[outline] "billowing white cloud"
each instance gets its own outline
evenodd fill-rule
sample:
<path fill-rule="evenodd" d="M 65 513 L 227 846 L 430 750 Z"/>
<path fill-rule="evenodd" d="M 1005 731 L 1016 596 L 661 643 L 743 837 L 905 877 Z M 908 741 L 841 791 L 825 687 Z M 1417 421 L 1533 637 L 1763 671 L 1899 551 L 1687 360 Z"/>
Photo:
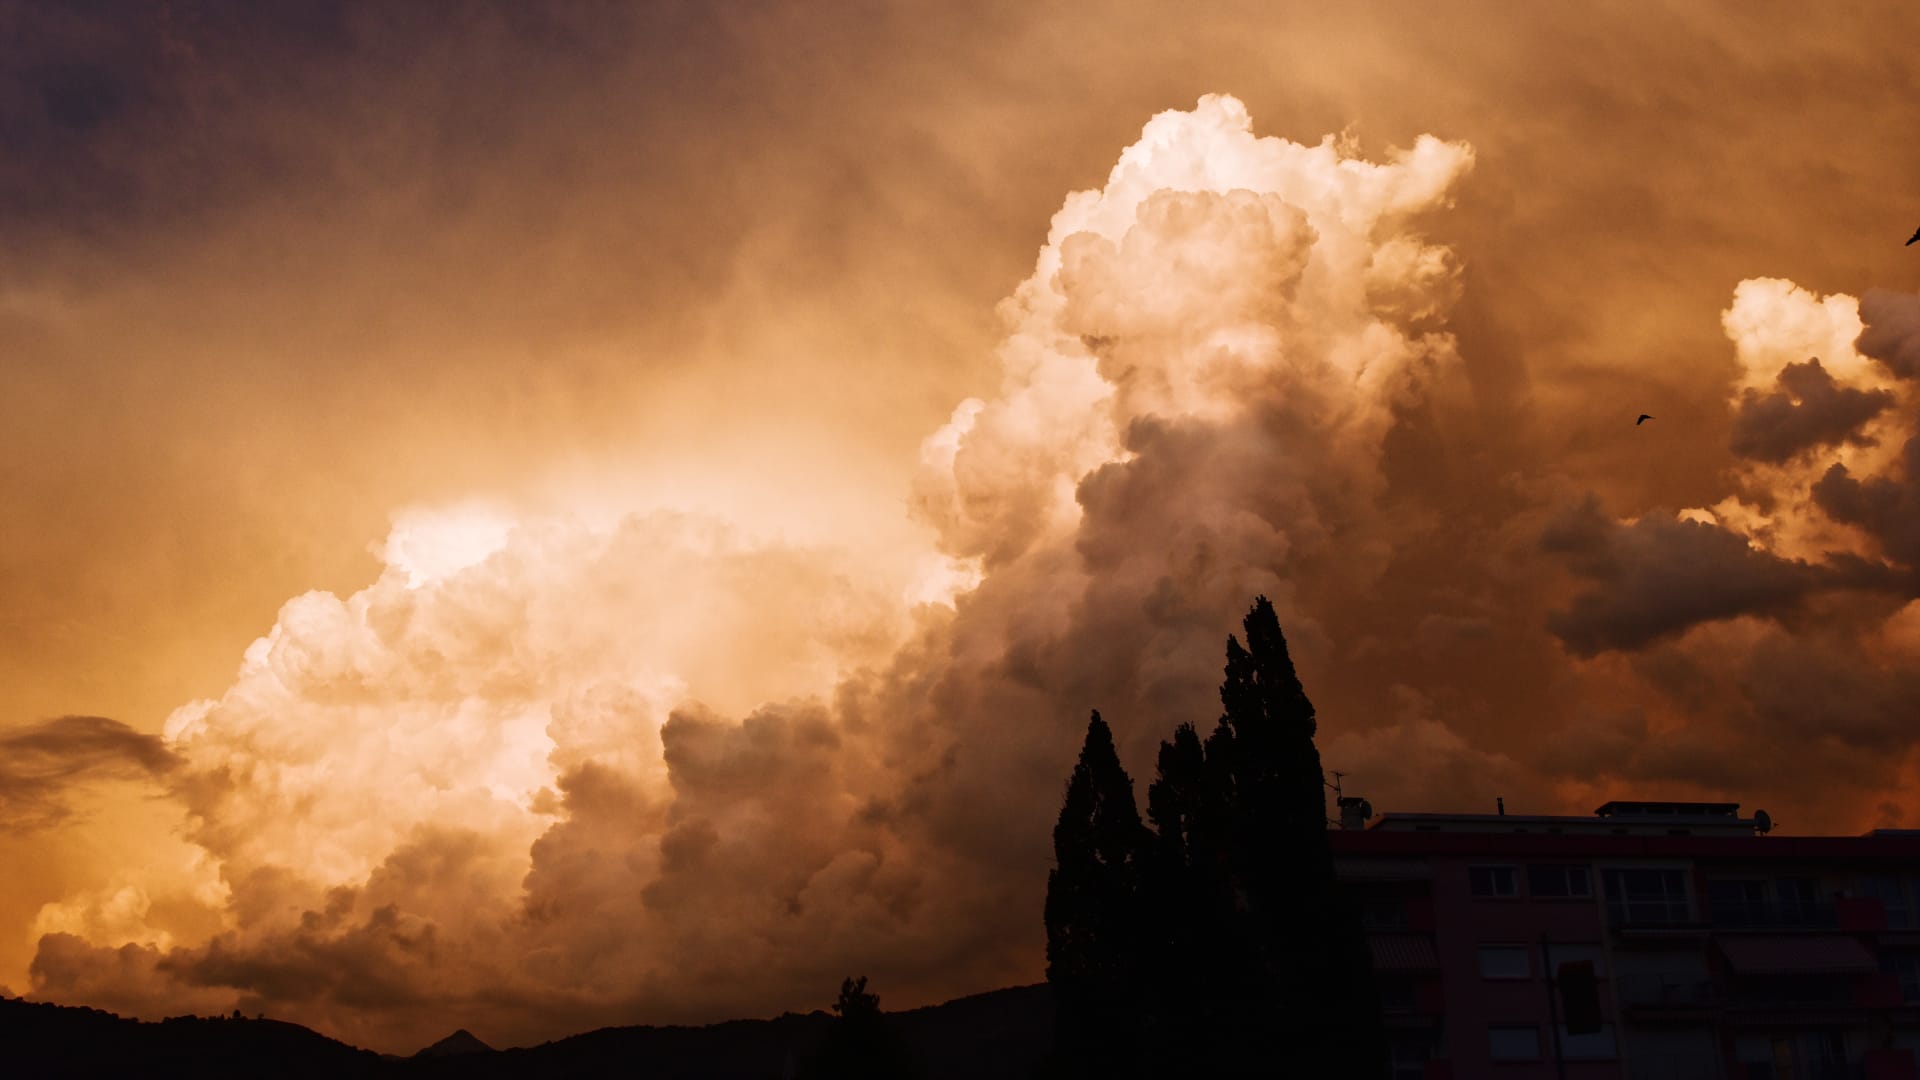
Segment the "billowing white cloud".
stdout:
<path fill-rule="evenodd" d="M 316 591 L 289 601 L 221 697 L 181 707 L 166 724 L 186 831 L 226 891 L 201 895 L 219 930 L 178 933 L 124 889 L 75 896 L 47 914 L 34 991 L 73 1000 L 119 979 L 124 1002 L 216 999 L 316 1023 L 338 1034 L 401 1050 L 462 1023 L 497 1041 L 549 1036 L 596 1022 L 703 1018 L 808 1006 L 850 970 L 870 972 L 902 1004 L 1036 977 L 1047 827 L 1088 706 L 1104 709 L 1137 760 L 1179 719 L 1204 719 L 1218 677 L 1220 640 L 1256 591 L 1275 595 L 1300 654 L 1327 656 L 1329 644 L 1299 586 L 1362 592 L 1393 559 L 1396 536 L 1381 506 L 1387 432 L 1457 358 L 1443 320 L 1459 289 L 1454 259 L 1414 231 L 1472 165 L 1468 148 L 1427 137 L 1374 163 L 1331 138 L 1310 146 L 1256 135 L 1239 101 L 1215 95 L 1152 118 L 1100 189 L 1069 195 L 1029 276 L 1002 305 L 1001 385 L 926 438 L 910 504 L 936 545 L 899 574 L 853 556 L 859 544 L 799 547 L 690 515 L 647 511 L 606 526 L 476 504 L 398 516 L 376 581 L 349 597 Z M 1424 745 L 1459 753 L 1460 736 L 1425 715 L 1412 721 Z"/>

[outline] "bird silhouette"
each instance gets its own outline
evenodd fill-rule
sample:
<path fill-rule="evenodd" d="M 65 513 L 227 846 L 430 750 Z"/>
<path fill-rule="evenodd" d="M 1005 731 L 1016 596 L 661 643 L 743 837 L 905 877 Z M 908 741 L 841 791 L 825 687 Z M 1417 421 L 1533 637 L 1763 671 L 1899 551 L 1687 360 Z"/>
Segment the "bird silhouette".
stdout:
<path fill-rule="evenodd" d="M 1638 426 L 1647 420 L 1656 418 L 1648 414 L 1640 414 L 1636 420 L 1636 426 Z"/>
<path fill-rule="evenodd" d="M 1906 241 L 1905 247 L 1913 245 L 1916 241 L 1920 241 L 1920 229 L 1917 229 L 1913 237 Z"/>

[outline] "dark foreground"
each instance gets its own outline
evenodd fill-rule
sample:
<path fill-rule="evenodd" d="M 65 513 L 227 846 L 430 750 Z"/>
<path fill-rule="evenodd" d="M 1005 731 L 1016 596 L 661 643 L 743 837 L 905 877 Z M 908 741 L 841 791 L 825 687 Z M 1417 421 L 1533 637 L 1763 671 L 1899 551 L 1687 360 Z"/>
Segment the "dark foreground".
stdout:
<path fill-rule="evenodd" d="M 338 1042 L 298 1025 L 273 1020 L 182 1017 L 156 1022 L 135 1021 L 91 1009 L 0 999 L 0 1067 L 8 1077 L 365 1077 L 584 1078 L 595 1077 L 763 1080 L 795 1076 L 819 1048 L 835 1019 L 830 1013 L 788 1014 L 774 1019 L 733 1021 L 700 1027 L 630 1027 L 602 1029 L 529 1048 L 489 1051 L 470 1037 L 456 1035 L 411 1058 L 393 1058 Z M 1052 1003 L 1047 987 L 1043 985 L 995 991 L 920 1009 L 888 1014 L 888 1020 L 909 1047 L 925 1080 L 1029 1076 L 1052 1041 Z"/>

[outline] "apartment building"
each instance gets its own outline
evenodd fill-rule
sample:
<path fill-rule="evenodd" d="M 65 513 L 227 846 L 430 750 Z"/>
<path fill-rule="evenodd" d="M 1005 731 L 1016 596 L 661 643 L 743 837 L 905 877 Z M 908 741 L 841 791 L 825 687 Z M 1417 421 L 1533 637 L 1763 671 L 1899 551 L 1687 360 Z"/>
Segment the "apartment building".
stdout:
<path fill-rule="evenodd" d="M 1363 910 L 1391 1032 L 1396 1080 L 1523 1080 L 1920 1080 L 1920 832 L 1877 830 L 1863 836 L 1791 836 L 1774 829 L 1764 810 L 1743 818 L 1737 804 L 1610 802 L 1590 816 L 1388 813 L 1366 826 L 1369 807 L 1343 798 L 1341 829 L 1332 834 L 1337 869 Z"/>

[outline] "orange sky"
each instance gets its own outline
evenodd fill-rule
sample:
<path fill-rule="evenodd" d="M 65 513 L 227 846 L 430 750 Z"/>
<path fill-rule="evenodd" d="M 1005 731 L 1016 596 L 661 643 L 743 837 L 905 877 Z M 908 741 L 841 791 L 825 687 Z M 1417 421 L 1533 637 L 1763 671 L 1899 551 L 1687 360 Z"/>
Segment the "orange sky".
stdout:
<path fill-rule="evenodd" d="M 266 1010 L 381 1049 L 408 1050 L 463 1024 L 497 1045 L 612 1021 L 695 1020 L 813 1006 L 856 969 L 901 1006 L 1038 977 L 1045 830 L 1088 707 L 1112 721 L 1137 781 L 1174 722 L 1210 722 L 1222 640 L 1256 590 L 1274 596 L 1322 718 L 1322 753 L 1380 808 L 1586 808 L 1609 796 L 1730 797 L 1805 832 L 1917 820 L 1920 502 L 1907 472 L 1920 364 L 1920 206 L 1915 7 L 1613 2 L 1569 10 L 1488 2 L 1438 5 L 650 5 L 644 10 L 248 5 L 0 6 L 0 491 L 0 861 L 0 986 L 128 1012 Z"/>

